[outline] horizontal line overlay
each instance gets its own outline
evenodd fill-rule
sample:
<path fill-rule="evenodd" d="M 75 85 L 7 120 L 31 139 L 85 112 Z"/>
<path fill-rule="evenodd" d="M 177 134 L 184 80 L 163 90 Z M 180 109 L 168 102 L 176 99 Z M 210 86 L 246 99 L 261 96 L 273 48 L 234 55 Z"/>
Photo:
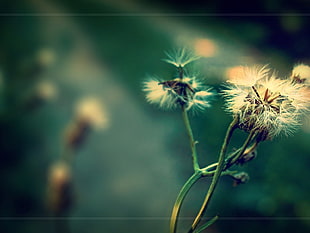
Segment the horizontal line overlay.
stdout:
<path fill-rule="evenodd" d="M 45 217 L 0 217 L 0 221 L 55 221 L 59 220 L 82 221 L 123 221 L 127 220 L 134 221 L 149 221 L 168 220 L 171 218 L 169 217 L 144 217 L 140 216 L 132 217 L 121 216 L 117 217 L 90 217 L 92 216 L 86 217 L 69 217 L 71 216 L 65 217 L 51 217 L 47 216 Z M 290 221 L 305 220 L 310 221 L 310 216 L 308 217 L 291 217 L 287 216 L 279 217 L 271 217 L 273 216 L 267 217 L 230 217 L 224 216 L 226 217 L 219 217 L 218 221 L 222 220 L 227 221 Z M 181 217 L 178 219 L 183 220 L 191 220 L 194 218 L 192 217 Z M 212 217 L 210 217 L 206 217 L 202 219 L 208 219 Z"/>
<path fill-rule="evenodd" d="M 108 13 L 101 12 L 87 13 L 77 13 L 47 12 L 43 12 L 35 13 L 37 12 L 28 13 L 24 12 L 24 13 L 9 12 L 7 13 L 0 13 L 0 17 L 29 17 L 119 17 L 123 16 L 128 17 L 210 17 L 214 16 L 227 17 L 253 17 L 276 16 L 286 16 L 290 17 L 299 16 L 309 17 L 310 13 L 253 13 L 158 13 L 154 12 L 146 13 L 118 13 L 120 12 L 112 13 L 114 12 Z"/>

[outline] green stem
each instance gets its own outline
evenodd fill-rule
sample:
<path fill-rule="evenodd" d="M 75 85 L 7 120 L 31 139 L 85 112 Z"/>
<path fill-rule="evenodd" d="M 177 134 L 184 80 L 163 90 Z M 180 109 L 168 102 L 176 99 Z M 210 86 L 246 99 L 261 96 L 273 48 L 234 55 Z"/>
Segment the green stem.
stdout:
<path fill-rule="evenodd" d="M 198 171 L 192 175 L 187 181 L 182 188 L 178 196 L 174 205 L 170 221 L 170 233 L 174 233 L 176 232 L 176 228 L 178 217 L 179 212 L 184 199 L 188 192 L 195 183 L 201 178 L 207 176 L 212 176 L 214 175 L 214 171 L 210 172 L 206 175 L 202 172 L 204 171 Z M 235 173 L 235 171 L 226 171 L 221 173 L 223 174 L 221 175 L 231 175 Z"/>
<path fill-rule="evenodd" d="M 185 69 L 181 66 L 178 67 L 179 77 L 181 81 L 183 78 L 184 70 Z"/>
<path fill-rule="evenodd" d="M 227 130 L 226 134 L 221 150 L 218 162 L 218 165 L 216 169 L 210 186 L 203 203 L 189 231 L 189 233 L 193 232 L 196 228 L 200 221 L 202 216 L 204 213 L 209 203 L 209 201 L 214 192 L 215 189 L 222 171 L 222 169 L 224 165 L 226 151 L 234 130 L 235 130 L 238 123 L 238 119 L 236 116 L 229 126 Z"/>
<path fill-rule="evenodd" d="M 199 166 L 197 157 L 196 146 L 197 141 L 194 140 L 194 138 L 190 123 L 187 112 L 184 105 L 183 107 L 182 105 L 182 115 L 183 119 L 186 129 L 187 133 L 189 137 L 191 150 L 192 152 L 193 165 L 194 169 L 195 172 L 199 170 L 200 169 Z"/>
<path fill-rule="evenodd" d="M 225 160 L 225 165 L 223 169 L 223 171 L 225 171 L 233 165 L 234 165 L 237 160 L 234 158 L 238 157 L 238 159 L 239 159 L 241 155 L 240 152 L 242 150 L 243 146 L 228 156 Z M 205 176 L 213 176 L 215 172 L 218 162 L 217 162 L 200 169 L 202 172 L 204 177 Z M 248 152 L 246 151 L 253 151 L 258 146 L 259 142 L 255 141 L 251 146 L 246 148 L 246 149 L 243 153 L 243 154 Z M 254 137 L 253 135 L 252 140 Z"/>
<path fill-rule="evenodd" d="M 173 208 L 171 217 L 170 222 L 170 233 L 175 233 L 177 224 L 178 216 L 180 209 L 181 206 L 186 195 L 193 185 L 202 177 L 202 173 L 199 171 L 197 171 L 190 177 L 184 185 L 179 193 Z"/>
<path fill-rule="evenodd" d="M 203 231 L 203 230 L 207 228 L 215 222 L 218 218 L 218 216 L 216 216 L 211 219 L 206 223 L 197 229 L 196 229 L 194 233 L 199 233 Z"/>
<path fill-rule="evenodd" d="M 244 143 L 242 147 L 240 149 L 238 153 L 231 159 L 230 164 L 233 164 L 237 162 L 239 158 L 243 155 L 250 143 L 255 136 L 256 132 L 255 131 L 251 131 Z M 253 146 L 257 146 L 256 142 L 254 145 L 253 143 Z M 251 149 L 253 148 L 248 148 Z"/>

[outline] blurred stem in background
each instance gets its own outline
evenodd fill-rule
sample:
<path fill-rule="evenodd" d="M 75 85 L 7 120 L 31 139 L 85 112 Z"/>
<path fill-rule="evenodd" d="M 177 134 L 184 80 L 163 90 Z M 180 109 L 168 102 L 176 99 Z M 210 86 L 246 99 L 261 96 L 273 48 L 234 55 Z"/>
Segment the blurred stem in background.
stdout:
<path fill-rule="evenodd" d="M 87 97 L 78 102 L 75 115 L 72 121 L 65 129 L 63 141 L 63 151 L 58 160 L 51 167 L 49 174 L 47 200 L 48 198 L 49 209 L 53 216 L 55 221 L 55 226 L 56 232 L 65 233 L 71 232 L 68 226 L 69 215 L 75 200 L 75 194 L 76 192 L 73 187 L 73 182 L 72 171 L 75 159 L 78 151 L 85 142 L 91 130 L 98 128 L 106 127 L 107 119 L 102 107 L 102 104 L 95 98 L 91 97 Z"/>

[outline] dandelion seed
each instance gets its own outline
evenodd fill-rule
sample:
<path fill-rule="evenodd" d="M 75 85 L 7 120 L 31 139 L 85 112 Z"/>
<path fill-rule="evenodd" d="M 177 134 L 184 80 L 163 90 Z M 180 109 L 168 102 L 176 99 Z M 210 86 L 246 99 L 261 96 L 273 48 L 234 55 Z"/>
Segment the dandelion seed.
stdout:
<path fill-rule="evenodd" d="M 308 108 L 309 97 L 307 94 L 307 90 L 303 86 L 292 83 L 290 80 L 283 80 L 276 77 L 274 73 L 270 75 L 270 70 L 266 66 L 260 67 L 255 67 L 250 68 L 245 66 L 243 74 L 239 81 L 238 77 L 227 85 L 228 89 L 224 91 L 224 95 L 226 98 L 226 104 L 228 111 L 239 118 L 239 128 L 249 132 L 249 131 L 254 130 L 263 135 L 265 139 L 269 139 L 283 132 L 285 134 L 289 134 L 294 131 L 299 124 L 300 117 Z"/>
<path fill-rule="evenodd" d="M 191 52 L 183 48 L 184 49 L 175 50 L 172 52 L 166 52 L 166 54 L 168 58 L 162 60 L 173 65 L 177 67 L 183 67 L 191 62 L 200 58 L 199 56 L 195 55 Z"/>

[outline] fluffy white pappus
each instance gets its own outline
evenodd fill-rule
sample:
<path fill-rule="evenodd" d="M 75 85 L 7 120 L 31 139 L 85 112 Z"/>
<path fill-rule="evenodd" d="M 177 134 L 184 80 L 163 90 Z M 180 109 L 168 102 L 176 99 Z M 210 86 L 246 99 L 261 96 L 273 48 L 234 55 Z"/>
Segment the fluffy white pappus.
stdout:
<path fill-rule="evenodd" d="M 210 97 L 214 95 L 214 93 L 202 86 L 202 84 L 194 78 L 184 77 L 184 79 L 177 78 L 173 80 L 163 81 L 154 78 L 150 79 L 144 83 L 144 87 L 143 89 L 146 93 L 146 98 L 149 103 L 156 104 L 163 109 L 173 109 L 179 106 L 184 106 L 187 111 L 191 109 L 196 110 L 204 110 L 205 108 L 210 106 Z"/>
<path fill-rule="evenodd" d="M 162 82 L 159 80 L 154 78 L 150 78 L 149 80 L 144 82 L 143 92 L 144 90 L 147 94 L 146 95 L 146 99 L 149 103 L 153 104 L 157 104 L 160 108 L 165 109 L 172 109 L 176 107 L 177 106 L 176 101 L 177 103 L 178 96 L 172 88 L 166 87 L 160 84 Z"/>
<path fill-rule="evenodd" d="M 211 106 L 210 104 L 210 100 L 213 98 L 214 94 L 211 90 L 212 89 L 207 89 L 209 90 L 199 91 L 195 92 L 195 93 L 192 98 L 188 101 L 186 110 L 193 110 L 194 112 L 198 111 L 202 111 Z"/>
<path fill-rule="evenodd" d="M 239 82 L 237 81 L 226 85 L 227 89 L 223 91 L 226 102 L 226 109 L 234 115 L 239 117 L 239 127 L 247 131 L 255 130 L 259 132 L 262 132 L 271 138 L 282 133 L 287 135 L 294 131 L 299 124 L 300 116 L 309 109 L 309 90 L 302 86 L 291 82 L 291 80 L 284 80 L 277 78 L 274 73 L 270 74 L 266 74 L 266 71 L 258 70 L 255 66 L 251 72 L 248 67 L 246 73 L 250 73 L 257 77 L 262 76 L 253 83 L 252 79 L 247 86 L 245 81 Z M 253 76 L 249 76 L 250 80 Z"/>
<path fill-rule="evenodd" d="M 200 57 L 187 50 L 184 47 L 183 49 L 175 50 L 171 52 L 165 52 L 165 53 L 167 56 L 167 58 L 162 60 L 173 65 L 177 67 L 183 67 L 191 62 L 196 60 L 200 58 Z"/>
<path fill-rule="evenodd" d="M 295 65 L 292 71 L 292 73 L 291 77 L 293 78 L 297 78 L 305 83 L 309 85 L 310 83 L 310 66 L 303 64 L 298 64 L 300 65 Z"/>
<path fill-rule="evenodd" d="M 233 76 L 231 78 L 228 82 L 231 83 L 238 85 L 251 86 L 255 84 L 258 80 L 268 77 L 270 70 L 267 65 L 262 66 L 256 65 L 257 66 L 249 67 L 245 66 L 241 66 L 241 71 L 237 73 Z"/>
<path fill-rule="evenodd" d="M 281 85 L 274 85 L 274 89 L 284 97 L 286 97 L 290 100 L 290 104 L 294 109 L 300 113 L 307 113 L 310 109 L 309 110 L 310 104 L 310 89 L 304 85 L 300 85 L 297 83 L 293 83 L 289 80 L 285 80 L 283 81 L 282 81 Z"/>

